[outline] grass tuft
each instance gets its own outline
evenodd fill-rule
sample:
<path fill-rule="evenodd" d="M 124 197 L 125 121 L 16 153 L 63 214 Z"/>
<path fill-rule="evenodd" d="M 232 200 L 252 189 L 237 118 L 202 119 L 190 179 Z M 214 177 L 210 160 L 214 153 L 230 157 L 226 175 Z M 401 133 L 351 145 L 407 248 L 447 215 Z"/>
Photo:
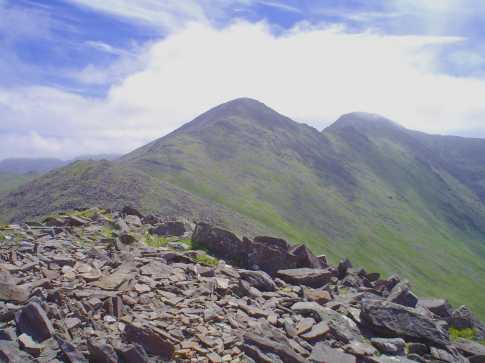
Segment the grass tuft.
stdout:
<path fill-rule="evenodd" d="M 147 232 L 146 232 L 144 236 L 144 243 L 147 245 L 151 247 L 157 248 L 162 247 L 167 245 L 170 241 L 165 238 L 166 237 L 153 235 Z"/>
<path fill-rule="evenodd" d="M 449 332 L 451 340 L 456 340 L 460 338 L 466 339 L 469 340 L 475 340 L 476 338 L 476 330 L 471 328 L 463 329 L 458 329 L 451 327 L 449 330 Z"/>

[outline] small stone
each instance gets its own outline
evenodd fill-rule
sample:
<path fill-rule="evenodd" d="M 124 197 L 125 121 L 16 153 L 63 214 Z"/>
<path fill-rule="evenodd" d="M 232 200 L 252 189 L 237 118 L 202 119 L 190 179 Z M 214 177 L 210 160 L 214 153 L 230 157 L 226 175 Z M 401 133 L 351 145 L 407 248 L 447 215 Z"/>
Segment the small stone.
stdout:
<path fill-rule="evenodd" d="M 137 292 L 141 294 L 141 293 L 145 293 L 151 291 L 151 287 L 145 284 L 135 284 L 135 286 L 134 287 Z"/>
<path fill-rule="evenodd" d="M 26 286 L 17 286 L 15 279 L 11 276 L 9 272 L 0 270 L 0 301 L 10 301 L 16 303 L 23 303 L 29 299 L 30 293 L 30 289 Z"/>
<path fill-rule="evenodd" d="M 42 351 L 45 347 L 44 345 L 36 343 L 32 338 L 32 337 L 24 333 L 18 337 L 19 347 L 30 354 L 35 357 L 39 357 Z"/>
<path fill-rule="evenodd" d="M 214 363 L 222 363 L 222 358 L 216 353 L 212 352 L 208 354 L 207 355 L 208 360 L 209 358 L 209 362 Z"/>
<path fill-rule="evenodd" d="M 152 329 L 144 327 L 129 323 L 127 323 L 125 329 L 124 333 L 126 337 L 127 341 L 138 344 L 144 347 L 148 354 L 159 355 L 169 360 L 173 357 L 175 350 L 174 345 L 168 341 L 163 337 Z"/>
<path fill-rule="evenodd" d="M 103 342 L 95 342 L 89 339 L 87 344 L 90 356 L 90 361 L 96 362 L 111 363 L 119 363 L 117 355 L 112 346 Z"/>
<path fill-rule="evenodd" d="M 416 354 L 420 356 L 424 356 L 424 355 L 429 353 L 429 351 L 428 347 L 424 344 L 411 342 L 412 343 L 408 343 L 408 353 L 411 354 Z"/>
<path fill-rule="evenodd" d="M 59 340 L 59 342 L 60 348 L 63 354 L 65 361 L 69 363 L 88 363 L 88 361 L 81 352 L 78 351 L 72 344 L 65 341 Z"/>
<path fill-rule="evenodd" d="M 149 358 L 143 347 L 139 345 L 128 345 L 116 348 L 118 355 L 122 358 L 125 363 L 149 363 Z"/>
<path fill-rule="evenodd" d="M 307 332 L 312 329 L 312 328 L 315 324 L 315 320 L 312 318 L 303 318 L 296 326 L 296 334 L 299 335 L 300 335 Z"/>
<path fill-rule="evenodd" d="M 418 298 L 410 291 L 409 283 L 406 281 L 397 284 L 391 291 L 387 299 L 388 301 L 408 307 L 415 308 L 418 302 Z"/>
<path fill-rule="evenodd" d="M 65 325 L 68 330 L 72 329 L 80 325 L 81 324 L 81 320 L 78 318 L 68 318 L 64 320 Z"/>
<path fill-rule="evenodd" d="M 353 341 L 342 348 L 346 351 L 346 352 L 356 356 L 364 357 L 367 356 L 372 356 L 376 354 L 377 350 L 371 345 L 366 343 L 355 341 Z"/>
<path fill-rule="evenodd" d="M 332 300 L 332 297 L 328 291 L 308 288 L 304 288 L 303 291 L 303 296 L 309 301 L 313 301 L 323 305 Z"/>
<path fill-rule="evenodd" d="M 105 322 L 110 323 L 114 323 L 118 320 L 116 318 L 110 315 L 105 315 L 103 319 Z"/>
<path fill-rule="evenodd" d="M 387 354 L 398 355 L 404 355 L 405 343 L 404 339 L 398 338 L 389 339 L 381 338 L 372 338 L 371 341 L 372 345 L 377 348 L 380 352 Z"/>
<path fill-rule="evenodd" d="M 300 336 L 306 340 L 307 340 L 311 341 L 322 337 L 326 335 L 330 330 L 330 328 L 327 323 L 322 321 L 312 327 L 311 331 L 308 332 Z"/>
<path fill-rule="evenodd" d="M 347 354 L 339 350 L 331 348 L 325 342 L 320 342 L 315 345 L 309 358 L 309 361 L 313 363 L 356 363 L 356 359 L 353 355 Z"/>

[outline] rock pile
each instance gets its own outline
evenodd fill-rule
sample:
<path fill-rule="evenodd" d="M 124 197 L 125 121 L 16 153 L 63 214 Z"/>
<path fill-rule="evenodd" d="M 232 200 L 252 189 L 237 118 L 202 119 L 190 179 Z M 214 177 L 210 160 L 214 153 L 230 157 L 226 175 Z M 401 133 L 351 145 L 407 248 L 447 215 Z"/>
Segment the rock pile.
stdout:
<path fill-rule="evenodd" d="M 119 362 L 132 363 L 155 362 L 302 362 L 340 363 L 353 362 L 485 362 L 485 347 L 476 341 L 462 339 L 451 341 L 447 328 L 472 329 L 480 340 L 484 327 L 465 306 L 454 310 L 445 300 L 419 299 L 412 292 L 407 282 L 395 275 L 383 280 L 378 274 L 355 268 L 346 259 L 335 267 L 329 266 L 324 256 L 316 257 L 303 246 L 291 247 L 286 241 L 267 237 L 240 239 L 232 233 L 204 224 L 192 225 L 186 222 L 164 221 L 155 216 L 145 216 L 128 206 L 121 213 L 95 209 L 46 219 L 43 223 L 32 223 L 4 228 L 0 234 L 0 362 Z M 203 248 L 228 262 L 214 260 L 193 248 Z"/>

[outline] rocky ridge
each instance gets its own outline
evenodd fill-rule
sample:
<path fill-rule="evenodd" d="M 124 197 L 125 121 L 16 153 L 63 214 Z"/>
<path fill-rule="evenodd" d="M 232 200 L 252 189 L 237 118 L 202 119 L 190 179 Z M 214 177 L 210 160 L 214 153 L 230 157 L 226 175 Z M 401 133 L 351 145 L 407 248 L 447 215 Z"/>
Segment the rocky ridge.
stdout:
<path fill-rule="evenodd" d="M 416 296 L 407 282 L 394 275 L 384 279 L 378 274 L 355 267 L 346 259 L 331 267 L 324 256 L 315 256 L 304 245 L 294 246 L 283 240 L 271 237 L 241 238 L 230 232 L 204 223 L 168 220 L 154 215 L 144 216 L 134 208 L 127 207 L 118 212 L 93 209 L 48 218 L 41 222 L 1 227 L 0 235 L 0 361 L 15 362 L 297 362 L 343 363 L 348 362 L 485 362 L 485 347 L 478 342 L 485 338 L 485 328 L 465 305 L 454 309 L 443 299 L 423 299 Z M 449 330 L 453 332 L 473 332 L 469 339 L 450 337 Z"/>

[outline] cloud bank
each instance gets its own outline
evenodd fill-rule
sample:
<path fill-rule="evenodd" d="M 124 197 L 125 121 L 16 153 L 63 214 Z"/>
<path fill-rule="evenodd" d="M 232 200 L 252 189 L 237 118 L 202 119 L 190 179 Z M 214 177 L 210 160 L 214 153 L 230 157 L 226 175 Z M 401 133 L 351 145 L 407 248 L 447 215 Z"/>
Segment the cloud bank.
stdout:
<path fill-rule="evenodd" d="M 446 133 L 451 130 L 480 128 L 485 114 L 485 80 L 451 76 L 438 72 L 437 59 L 441 46 L 462 42 L 461 38 L 430 36 L 392 36 L 368 32 L 356 34 L 339 27 L 323 28 L 301 24 L 276 36 L 265 23 L 239 22 L 220 29 L 197 21 L 153 44 L 126 60 L 135 71 L 115 82 L 104 98 L 91 98 L 49 87 L 0 88 L 0 158 L 16 156 L 61 156 L 67 158 L 80 154 L 126 152 L 169 132 L 215 105 L 236 97 L 253 97 L 298 121 L 321 128 L 338 118 L 341 114 L 353 111 L 366 111 L 382 114 L 407 127 L 434 133 Z M 89 83 L 102 77 L 102 70 L 92 66 L 78 75 L 79 80 Z"/>

